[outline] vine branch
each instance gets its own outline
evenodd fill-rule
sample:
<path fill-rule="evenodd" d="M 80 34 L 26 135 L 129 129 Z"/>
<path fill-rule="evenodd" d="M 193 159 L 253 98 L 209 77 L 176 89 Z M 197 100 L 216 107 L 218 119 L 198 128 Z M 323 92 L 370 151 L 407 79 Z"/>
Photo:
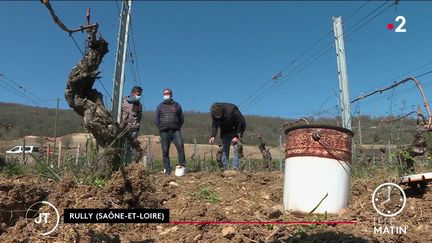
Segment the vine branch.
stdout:
<path fill-rule="evenodd" d="M 428 102 L 420 83 L 415 77 L 409 77 L 393 84 L 387 87 L 380 89 L 374 91 L 365 95 L 357 97 L 357 98 L 351 101 L 351 103 L 353 103 L 360 100 L 368 97 L 378 93 L 380 94 L 383 92 L 394 88 L 409 81 L 413 81 L 416 85 L 419 90 L 421 95 L 423 99 L 424 106 L 426 110 L 428 116 L 428 120 L 426 124 L 425 125 L 425 129 L 428 130 L 430 129 L 432 122 L 432 117 Z"/>
<path fill-rule="evenodd" d="M 88 31 L 95 30 L 97 31 L 98 25 L 97 23 L 93 24 L 90 24 L 90 9 L 87 9 L 86 17 L 87 21 L 87 25 L 83 26 L 78 27 L 80 28 L 75 29 L 71 29 L 67 28 L 63 22 L 59 19 L 50 3 L 50 1 L 48 0 L 41 0 L 42 3 L 46 6 L 50 13 L 53 19 L 53 20 L 59 27 L 70 35 L 76 32 L 83 32 L 84 30 Z"/>

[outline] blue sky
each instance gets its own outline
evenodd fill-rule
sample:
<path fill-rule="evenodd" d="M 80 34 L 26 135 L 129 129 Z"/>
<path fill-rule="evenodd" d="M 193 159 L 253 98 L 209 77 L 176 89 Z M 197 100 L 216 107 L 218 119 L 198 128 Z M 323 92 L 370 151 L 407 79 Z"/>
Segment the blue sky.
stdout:
<path fill-rule="evenodd" d="M 208 111 L 211 104 L 217 100 L 239 104 L 243 113 L 294 118 L 313 115 L 320 111 L 322 116 L 333 116 L 339 114 L 336 108 L 339 92 L 336 57 L 334 48 L 284 82 L 275 84 L 271 77 L 283 69 L 282 80 L 289 77 L 289 73 L 310 56 L 334 41 L 333 33 L 328 35 L 296 63 L 291 62 L 333 27 L 332 16 L 348 17 L 367 1 L 302 2 L 286 1 L 221 2 L 215 1 L 198 2 L 192 1 L 167 2 L 161 1 L 134 1 L 132 8 L 132 20 L 138 66 L 144 93 L 142 99 L 146 110 L 154 110 L 162 98 L 162 88 L 169 87 L 173 90 L 175 99 L 180 102 L 186 111 Z M 368 91 L 385 86 L 404 77 L 416 75 L 432 70 L 432 46 L 430 42 L 432 35 L 432 2 L 423 1 L 413 2 L 402 1 L 397 7 L 392 6 L 367 24 L 365 16 L 381 5 L 384 1 L 371 1 L 350 18 L 344 21 L 344 32 L 360 27 L 357 31 L 345 39 L 349 86 L 351 100 Z M 55 98 L 61 97 L 60 108 L 67 108 L 63 94 L 69 71 L 81 59 L 81 54 L 69 36 L 54 24 L 46 8 L 38 1 L 0 2 L 0 73 L 37 95 L 48 107 L 55 107 Z M 102 35 L 109 43 L 109 51 L 101 65 L 102 81 L 111 94 L 118 25 L 118 11 L 115 1 L 51 1 L 56 13 L 67 26 L 76 27 L 83 24 L 86 8 L 90 7 L 92 11 L 92 22 L 98 21 Z M 405 84 L 396 90 L 366 99 L 352 106 L 352 110 L 376 116 L 392 114 L 397 115 L 410 112 L 422 102 L 413 84 Z M 398 25 L 394 20 L 399 14 L 406 17 L 406 33 L 396 33 L 385 28 L 389 22 Z M 29 102 L 0 86 L 0 101 L 29 104 Z M 420 78 L 429 99 L 432 89 L 432 74 Z M 127 67 L 125 92 L 128 93 L 134 82 L 129 67 Z M 77 32 L 74 37 L 83 49 L 85 35 Z M 273 85 L 278 87 L 261 97 L 260 92 Z M 260 101 L 246 104 L 250 95 Z M 96 82 L 96 88 L 105 94 L 100 84 Z M 423 67 L 413 72 L 407 73 L 417 67 Z"/>

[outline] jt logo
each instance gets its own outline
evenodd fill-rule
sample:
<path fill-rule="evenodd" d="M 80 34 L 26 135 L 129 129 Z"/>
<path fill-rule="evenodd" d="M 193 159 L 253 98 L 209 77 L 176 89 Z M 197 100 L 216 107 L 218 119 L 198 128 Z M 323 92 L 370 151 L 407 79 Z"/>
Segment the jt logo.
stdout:
<path fill-rule="evenodd" d="M 30 220 L 27 221 L 27 226 L 31 231 L 39 234 L 40 235 L 45 236 L 50 234 L 55 231 L 59 224 L 60 218 L 59 212 L 56 207 L 52 204 L 46 201 L 41 201 L 35 203 L 28 208 L 26 212 L 25 218 Z M 46 205 L 49 207 L 44 210 L 45 212 L 39 212 L 40 211 L 42 205 Z M 55 225 L 51 228 L 53 222 L 55 221 Z M 31 213 L 29 216 L 29 211 Z M 34 213 L 38 212 L 40 214 Z"/>
<path fill-rule="evenodd" d="M 48 222 L 48 218 L 50 214 L 51 213 L 40 213 L 38 218 L 34 219 L 34 222 L 38 224 L 41 224 L 42 222 L 42 218 L 44 219 L 43 222 L 46 224 Z"/>

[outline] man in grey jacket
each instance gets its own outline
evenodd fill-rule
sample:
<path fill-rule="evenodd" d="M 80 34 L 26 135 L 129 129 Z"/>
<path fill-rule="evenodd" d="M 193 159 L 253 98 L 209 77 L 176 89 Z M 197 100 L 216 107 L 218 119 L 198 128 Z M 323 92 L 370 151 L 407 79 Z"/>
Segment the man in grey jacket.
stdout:
<path fill-rule="evenodd" d="M 136 162 L 139 160 L 142 154 L 140 143 L 137 139 L 139 132 L 142 115 L 142 105 L 140 102 L 140 98 L 142 94 L 143 89 L 138 86 L 134 86 L 131 91 L 130 95 L 123 98 L 122 102 L 121 111 L 121 117 L 120 128 L 123 130 L 128 128 L 125 145 L 126 145 L 125 163 L 131 163 L 132 149 L 135 149 L 139 154 L 138 158 Z"/>

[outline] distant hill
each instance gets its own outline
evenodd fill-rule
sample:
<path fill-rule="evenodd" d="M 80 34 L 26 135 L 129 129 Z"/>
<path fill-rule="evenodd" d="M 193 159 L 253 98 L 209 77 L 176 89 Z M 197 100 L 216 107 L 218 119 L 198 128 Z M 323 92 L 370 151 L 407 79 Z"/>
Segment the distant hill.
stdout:
<path fill-rule="evenodd" d="M 42 108 L 10 103 L 0 103 L 0 124 L 13 124 L 13 128 L 8 131 L 4 128 L 0 128 L 0 139 L 13 139 L 25 136 L 25 135 L 48 136 L 53 136 L 54 132 L 55 114 L 55 109 Z M 71 110 L 59 110 L 58 117 L 58 124 L 57 133 L 59 136 L 74 132 L 84 132 L 84 129 L 81 124 L 82 118 Z"/>
<path fill-rule="evenodd" d="M 8 130 L 4 128 L 0 127 L 0 140 L 20 138 L 27 135 L 46 136 L 53 136 L 54 131 L 55 109 L 42 108 L 10 103 L 0 103 L 0 124 L 12 124 L 14 127 Z M 412 141 L 415 129 L 415 119 L 407 118 L 401 120 L 390 122 L 380 122 L 384 119 L 392 119 L 395 117 L 379 117 L 361 116 L 362 138 L 364 144 L 387 144 L 389 140 L 394 144 L 406 144 Z M 247 129 L 244 140 L 248 144 L 258 144 L 258 139 L 253 135 L 257 132 L 263 135 L 264 141 L 271 146 L 277 146 L 279 135 L 284 132 L 278 127 L 288 119 L 274 117 L 252 116 L 245 116 L 247 124 Z M 185 112 L 185 123 L 182 130 L 182 134 L 186 143 L 193 143 L 195 138 L 199 143 L 207 143 L 210 135 L 211 121 L 209 113 L 193 112 Z M 58 124 L 57 135 L 61 136 L 72 133 L 81 132 L 86 132 L 82 125 L 82 118 L 76 114 L 71 110 L 60 110 L 58 116 Z M 158 135 L 157 129 L 153 122 L 155 113 L 151 111 L 147 111 L 143 113 L 142 125 L 140 133 L 150 135 Z M 336 125 L 340 118 L 312 118 L 306 118 L 312 123 L 319 123 Z M 352 125 L 355 136 L 354 140 L 358 142 L 358 118 L 354 116 Z"/>

